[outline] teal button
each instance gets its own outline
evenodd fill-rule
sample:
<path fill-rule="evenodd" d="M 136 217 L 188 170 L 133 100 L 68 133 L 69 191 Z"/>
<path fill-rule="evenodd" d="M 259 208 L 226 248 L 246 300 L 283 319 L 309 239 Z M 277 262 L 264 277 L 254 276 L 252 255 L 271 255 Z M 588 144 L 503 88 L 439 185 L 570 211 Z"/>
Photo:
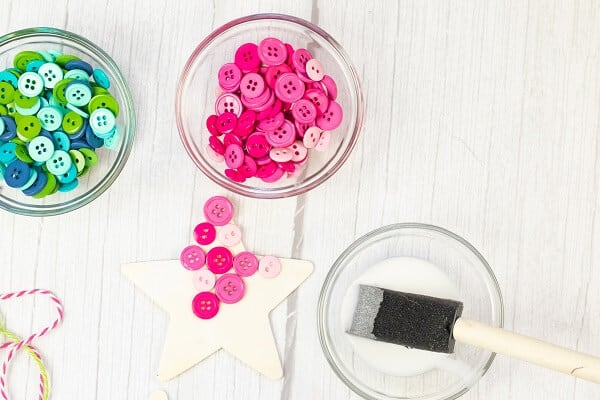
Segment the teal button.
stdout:
<path fill-rule="evenodd" d="M 8 164 L 15 160 L 16 159 L 15 150 L 17 146 L 17 144 L 13 142 L 10 142 L 0 146 L 0 162 L 5 163 L 3 164 Z"/>
<path fill-rule="evenodd" d="M 108 77 L 105 72 L 101 69 L 95 69 L 93 72 L 93 77 L 96 83 L 101 87 L 107 90 L 110 86 L 110 81 Z"/>
<path fill-rule="evenodd" d="M 68 103 L 66 106 L 67 109 L 76 113 L 82 117 L 87 120 L 89 118 L 89 114 L 77 107 L 72 104 Z"/>
<path fill-rule="evenodd" d="M 75 166 L 72 163 L 69 169 L 66 173 L 57 176 L 58 181 L 61 183 L 67 184 L 73 181 L 77 178 L 77 170 Z"/>
<path fill-rule="evenodd" d="M 55 147 L 57 150 L 61 150 L 67 152 L 70 150 L 70 140 L 68 136 L 68 135 L 63 132 L 56 132 L 52 135 L 54 140 L 53 140 Z"/>
<path fill-rule="evenodd" d="M 18 79 L 15 75 L 8 71 L 4 71 L 0 72 L 0 82 L 6 82 L 10 83 L 13 87 L 13 88 L 17 88 L 18 84 Z"/>
<path fill-rule="evenodd" d="M 120 134 L 118 128 L 115 128 L 113 135 L 105 139 L 104 140 L 104 144 L 107 149 L 114 149 L 118 147 L 120 143 L 120 138 L 121 140 Z"/>
<path fill-rule="evenodd" d="M 89 81 L 90 78 L 88 74 L 84 71 L 80 69 L 73 69 L 69 71 L 64 75 L 64 79 L 68 78 L 76 80 L 85 81 Z"/>
<path fill-rule="evenodd" d="M 35 98 L 35 102 L 32 106 L 28 107 L 23 107 L 17 104 L 14 106 L 17 113 L 23 116 L 28 116 L 35 115 L 40 109 L 42 104 L 40 98 Z"/>
<path fill-rule="evenodd" d="M 97 136 L 109 134 L 115 128 L 116 124 L 116 119 L 114 115 L 110 110 L 103 108 L 99 108 L 94 111 L 90 116 L 89 122 L 92 129 Z"/>
<path fill-rule="evenodd" d="M 73 190 L 78 187 L 78 183 L 79 183 L 77 179 L 74 179 L 72 182 L 64 184 L 60 184 L 59 191 L 62 192 L 69 192 Z"/>
<path fill-rule="evenodd" d="M 27 64 L 26 69 L 27 72 L 38 72 L 39 68 L 46 62 L 42 60 L 32 60 Z"/>
<path fill-rule="evenodd" d="M 52 132 L 57 130 L 61 127 L 63 116 L 60 109 L 57 107 L 49 106 L 47 107 L 41 108 L 37 114 L 37 117 L 40 121 L 42 128 L 48 131 Z"/>
<path fill-rule="evenodd" d="M 68 85 L 65 91 L 65 96 L 68 103 L 73 105 L 77 107 L 82 107 L 88 104 L 92 97 L 92 92 L 89 86 L 83 83 L 75 81 Z"/>
<path fill-rule="evenodd" d="M 56 150 L 50 158 L 46 162 L 46 167 L 49 172 L 56 176 L 62 175 L 68 172 L 73 164 L 71 159 L 68 153 L 64 151 L 60 150 Z"/>

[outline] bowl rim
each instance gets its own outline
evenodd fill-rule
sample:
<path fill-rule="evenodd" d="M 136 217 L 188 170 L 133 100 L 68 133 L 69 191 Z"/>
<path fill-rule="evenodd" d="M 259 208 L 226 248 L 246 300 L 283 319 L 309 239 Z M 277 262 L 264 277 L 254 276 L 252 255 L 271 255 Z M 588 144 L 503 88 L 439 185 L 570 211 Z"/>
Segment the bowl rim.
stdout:
<path fill-rule="evenodd" d="M 325 357 L 338 378 L 348 387 L 357 394 L 365 399 L 372 400 L 380 400 L 355 385 L 341 370 L 334 359 L 332 348 L 328 336 L 326 314 L 326 307 L 329 303 L 331 290 L 336 280 L 341 273 L 343 264 L 351 253 L 368 241 L 389 232 L 413 229 L 432 232 L 442 235 L 462 245 L 476 256 L 487 273 L 491 284 L 498 297 L 498 325 L 501 329 L 504 325 L 504 305 L 502 293 L 497 279 L 490 265 L 480 252 L 464 238 L 444 228 L 434 225 L 410 222 L 386 225 L 371 231 L 361 236 L 345 249 L 335 261 L 329 271 L 322 286 L 317 307 L 317 331 L 322 350 Z M 487 372 L 495 359 L 496 353 L 492 352 L 483 366 L 479 377 L 469 386 L 464 387 L 456 393 L 443 400 L 454 400 L 460 397 L 471 389 Z"/>
<path fill-rule="evenodd" d="M 95 186 L 78 196 L 61 203 L 48 205 L 25 205 L 21 202 L 0 200 L 0 209 L 13 213 L 28 216 L 40 217 L 60 215 L 76 210 L 90 203 L 104 193 L 116 180 L 125 166 L 132 150 L 135 135 L 136 117 L 132 94 L 119 67 L 108 53 L 91 41 L 78 34 L 62 29 L 51 27 L 32 27 L 14 31 L 0 36 L 0 49 L 7 44 L 20 39 L 31 37 L 53 37 L 80 45 L 109 66 L 116 79 L 113 83 L 120 87 L 124 95 L 124 106 L 129 114 L 129 120 L 125 122 L 126 126 L 121 139 L 123 143 L 120 147 L 115 160 L 105 175 Z"/>
<path fill-rule="evenodd" d="M 176 91 L 175 111 L 176 117 L 176 122 L 180 138 L 187 153 L 194 163 L 207 177 L 220 186 L 238 194 L 248 197 L 262 199 L 271 199 L 291 197 L 303 194 L 317 187 L 329 179 L 343 166 L 355 147 L 361 132 L 364 118 L 364 97 L 361 82 L 355 68 L 348 55 L 340 44 L 329 34 L 321 28 L 310 22 L 297 17 L 278 13 L 258 13 L 234 19 L 214 30 L 198 44 L 186 62 L 180 75 Z M 285 190 L 278 188 L 261 189 L 257 191 L 249 190 L 235 182 L 225 179 L 224 175 L 216 175 L 194 157 L 191 146 L 186 138 L 182 118 L 181 107 L 184 84 L 187 80 L 193 64 L 202 51 L 223 33 L 230 29 L 242 24 L 261 20 L 272 20 L 290 22 L 311 30 L 329 43 L 343 61 L 352 79 L 353 87 L 357 93 L 356 108 L 357 114 L 354 129 L 350 135 L 348 144 L 337 162 L 329 169 L 320 176 L 306 184 L 294 186 Z"/>

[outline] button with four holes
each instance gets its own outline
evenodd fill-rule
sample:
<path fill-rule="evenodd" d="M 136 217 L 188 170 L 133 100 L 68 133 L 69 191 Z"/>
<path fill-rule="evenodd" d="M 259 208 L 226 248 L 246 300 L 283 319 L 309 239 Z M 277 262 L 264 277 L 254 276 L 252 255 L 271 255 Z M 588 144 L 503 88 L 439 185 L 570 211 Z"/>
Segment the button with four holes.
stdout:
<path fill-rule="evenodd" d="M 225 197 L 221 196 L 214 196 L 209 199 L 205 204 L 203 209 L 206 219 L 211 223 L 217 226 L 222 226 L 228 223 L 232 219 L 233 215 L 233 205 L 230 200 Z"/>
<path fill-rule="evenodd" d="M 251 276 L 258 270 L 259 262 L 256 256 L 252 253 L 248 251 L 244 251 L 239 253 L 234 257 L 233 264 L 235 271 L 241 276 L 246 277 Z"/>
<path fill-rule="evenodd" d="M 198 246 L 194 245 L 190 245 L 183 249 L 180 255 L 180 261 L 183 267 L 189 270 L 197 270 L 203 267 L 205 263 L 206 256 L 203 250 Z"/>
<path fill-rule="evenodd" d="M 235 274 L 225 274 L 218 278 L 215 284 L 216 293 L 219 299 L 224 303 L 229 304 L 233 304 L 239 302 L 243 297 L 245 293 L 245 285 L 243 279 L 239 276 Z"/>
<path fill-rule="evenodd" d="M 232 268 L 233 264 L 233 258 L 232 254 L 230 250 L 224 247 L 214 247 L 207 252 L 206 257 L 206 262 L 209 270 L 216 274 L 223 274 L 227 272 Z"/>
<path fill-rule="evenodd" d="M 53 154 L 55 149 L 53 141 L 48 138 L 44 136 L 38 136 L 31 141 L 28 146 L 28 152 L 31 158 L 36 162 L 45 162 L 51 158 Z"/>
<path fill-rule="evenodd" d="M 199 318 L 204 319 L 210 319 L 214 317 L 218 313 L 219 309 L 219 300 L 216 295 L 210 292 L 205 291 L 197 294 L 192 301 L 192 310 L 195 315 Z"/>

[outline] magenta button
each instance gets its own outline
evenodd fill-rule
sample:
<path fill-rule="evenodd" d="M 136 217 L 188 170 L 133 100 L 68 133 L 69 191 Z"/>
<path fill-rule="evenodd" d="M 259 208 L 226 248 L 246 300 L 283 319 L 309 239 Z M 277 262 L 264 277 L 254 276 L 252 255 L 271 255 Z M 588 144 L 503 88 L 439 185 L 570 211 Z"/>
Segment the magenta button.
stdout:
<path fill-rule="evenodd" d="M 260 66 L 261 61 L 258 54 L 258 45 L 251 43 L 246 43 L 238 48 L 235 54 L 235 63 L 243 72 L 247 72 L 258 71 Z"/>
<path fill-rule="evenodd" d="M 271 148 L 271 146 L 263 134 L 259 133 L 253 133 L 247 138 L 246 143 L 246 149 L 249 155 L 255 159 L 260 158 L 268 154 Z"/>
<path fill-rule="evenodd" d="M 194 298 L 192 302 L 192 310 L 195 315 L 199 318 L 204 319 L 211 319 L 218 313 L 219 309 L 219 300 L 216 295 L 210 292 L 202 292 L 197 294 Z"/>
<path fill-rule="evenodd" d="M 194 230 L 193 234 L 195 239 L 198 244 L 203 245 L 209 245 L 215 241 L 216 235 L 216 231 L 215 227 L 211 224 L 206 222 L 204 222 L 197 225 Z"/>
<path fill-rule="evenodd" d="M 233 262 L 233 257 L 231 253 L 227 248 L 223 247 L 213 247 L 206 255 L 206 262 L 209 270 L 216 274 L 224 274 L 232 268 Z"/>

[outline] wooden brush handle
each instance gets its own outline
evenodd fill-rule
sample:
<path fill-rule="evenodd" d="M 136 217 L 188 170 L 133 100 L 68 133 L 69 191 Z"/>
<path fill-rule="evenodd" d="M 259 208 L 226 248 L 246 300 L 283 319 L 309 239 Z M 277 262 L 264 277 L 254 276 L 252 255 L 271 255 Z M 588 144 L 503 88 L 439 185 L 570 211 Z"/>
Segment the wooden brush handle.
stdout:
<path fill-rule="evenodd" d="M 515 333 L 459 317 L 454 326 L 453 335 L 456 341 L 484 349 L 528 362 L 600 384 L 600 358 L 585 354 Z"/>

